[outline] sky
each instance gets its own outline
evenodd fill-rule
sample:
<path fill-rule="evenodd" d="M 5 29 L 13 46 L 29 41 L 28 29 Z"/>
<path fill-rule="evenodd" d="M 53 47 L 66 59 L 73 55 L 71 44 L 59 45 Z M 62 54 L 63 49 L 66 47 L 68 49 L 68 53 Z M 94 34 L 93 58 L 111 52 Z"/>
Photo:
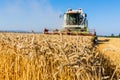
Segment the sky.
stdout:
<path fill-rule="evenodd" d="M 111 35 L 112 33 L 117 35 L 118 34 L 120 33 L 120 0 L 0 0 L 0 30 L 14 30 L 27 31 L 31 31 L 33 30 L 37 32 L 42 32 L 44 28 L 54 29 L 56 28 L 61 29 L 63 24 L 63 18 L 59 18 L 59 15 L 63 15 L 66 11 L 69 8 L 73 9 L 77 9 L 82 8 L 85 13 L 87 13 L 88 23 L 89 21 L 88 27 L 91 29 L 96 29 L 98 35 Z"/>

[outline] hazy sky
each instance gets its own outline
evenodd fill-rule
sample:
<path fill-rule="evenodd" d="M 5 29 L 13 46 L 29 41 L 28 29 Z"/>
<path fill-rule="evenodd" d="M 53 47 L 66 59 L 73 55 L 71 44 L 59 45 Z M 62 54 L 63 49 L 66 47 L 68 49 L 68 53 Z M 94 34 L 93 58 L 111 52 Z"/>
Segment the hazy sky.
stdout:
<path fill-rule="evenodd" d="M 107 35 L 112 33 L 116 34 L 120 33 L 120 0 L 0 0 L 0 30 L 17 30 L 32 31 L 30 30 L 38 31 L 42 31 L 45 27 L 48 28 L 61 28 L 62 24 L 63 24 L 62 19 L 63 21 L 62 17 L 60 20 L 59 16 L 60 14 L 64 14 L 64 13 L 68 8 L 77 9 L 82 8 L 85 13 L 87 13 L 88 17 L 89 24 L 89 28 L 93 29 L 94 27 L 97 31 L 97 34 L 103 34 Z"/>

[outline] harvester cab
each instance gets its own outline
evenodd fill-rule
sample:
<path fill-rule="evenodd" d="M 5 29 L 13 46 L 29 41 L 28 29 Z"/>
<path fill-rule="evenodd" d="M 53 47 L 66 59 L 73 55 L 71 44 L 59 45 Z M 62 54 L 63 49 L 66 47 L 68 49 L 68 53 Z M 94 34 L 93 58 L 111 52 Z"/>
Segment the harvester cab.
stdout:
<path fill-rule="evenodd" d="M 60 30 L 56 29 L 51 31 L 51 30 L 45 28 L 44 30 L 44 34 L 58 34 L 73 35 L 79 35 L 92 36 L 96 36 L 96 33 L 94 29 L 93 30 L 89 30 L 88 27 L 88 25 L 87 14 L 82 11 L 84 10 L 80 9 L 76 10 L 69 9 L 65 12 L 64 17 L 64 24 L 63 22 L 62 30 Z"/>
<path fill-rule="evenodd" d="M 87 14 L 83 13 L 82 9 L 76 10 L 68 9 L 66 13 L 64 15 L 64 23 L 63 27 L 64 29 L 68 29 L 72 31 L 76 31 L 80 30 L 82 32 L 88 32 L 88 25 Z"/>

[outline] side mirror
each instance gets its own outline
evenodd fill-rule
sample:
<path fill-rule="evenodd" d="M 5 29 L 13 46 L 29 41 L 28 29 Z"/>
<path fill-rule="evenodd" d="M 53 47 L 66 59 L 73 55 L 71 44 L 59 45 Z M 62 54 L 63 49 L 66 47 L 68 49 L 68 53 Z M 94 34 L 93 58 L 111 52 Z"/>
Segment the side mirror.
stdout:
<path fill-rule="evenodd" d="M 87 14 L 85 12 L 85 17 L 87 17 Z"/>
<path fill-rule="evenodd" d="M 61 14 L 60 13 L 59 18 L 62 18 L 64 16 Z"/>
<path fill-rule="evenodd" d="M 63 18 L 66 13 L 62 14 L 61 15 L 60 13 L 59 18 Z"/>

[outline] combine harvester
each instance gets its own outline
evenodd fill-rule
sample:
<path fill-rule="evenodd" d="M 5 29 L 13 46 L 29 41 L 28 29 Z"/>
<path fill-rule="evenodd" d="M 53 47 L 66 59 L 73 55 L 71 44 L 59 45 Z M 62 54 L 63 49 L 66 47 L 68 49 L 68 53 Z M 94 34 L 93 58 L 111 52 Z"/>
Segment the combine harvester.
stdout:
<path fill-rule="evenodd" d="M 64 15 L 64 20 L 63 29 L 61 30 L 57 29 L 53 30 L 50 30 L 46 28 L 44 30 L 44 34 L 56 34 L 71 35 L 79 35 L 88 36 L 92 36 L 96 37 L 96 33 L 95 29 L 92 30 L 88 29 L 88 25 L 87 14 L 82 12 L 84 11 L 82 9 L 76 10 L 68 9 L 66 13 Z"/>

